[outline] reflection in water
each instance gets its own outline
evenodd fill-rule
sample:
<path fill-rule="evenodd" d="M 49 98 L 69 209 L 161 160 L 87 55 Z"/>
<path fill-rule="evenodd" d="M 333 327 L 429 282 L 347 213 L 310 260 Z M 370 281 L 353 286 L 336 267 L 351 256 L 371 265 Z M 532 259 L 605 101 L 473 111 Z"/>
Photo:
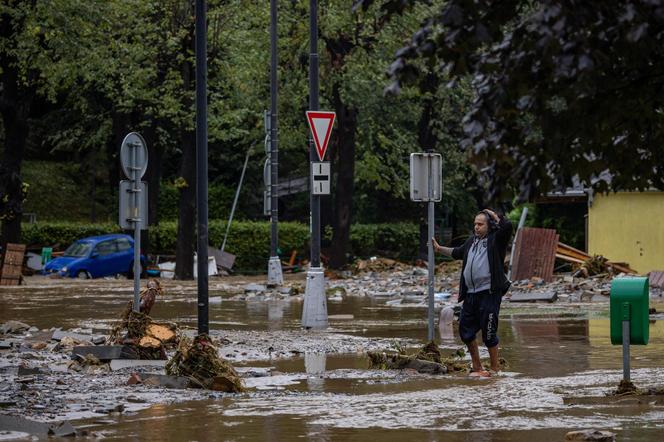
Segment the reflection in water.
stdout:
<path fill-rule="evenodd" d="M 282 328 L 282 322 L 284 314 L 284 310 L 287 304 L 287 302 L 279 300 L 272 300 L 267 302 L 268 306 L 268 310 L 267 314 L 268 318 L 268 330 L 278 330 Z"/>
<path fill-rule="evenodd" d="M 310 391 L 324 391 L 325 383 L 325 379 L 323 378 L 326 368 L 326 359 L 327 357 L 325 353 L 312 353 L 306 352 L 304 358 L 305 372 L 310 375 L 307 379 L 307 383 Z"/>
<path fill-rule="evenodd" d="M 559 376 L 575 372 L 586 370 L 590 368 L 589 357 L 590 353 L 589 340 L 589 327 L 587 319 L 563 320 L 557 320 L 553 318 L 523 319 L 513 319 L 511 323 L 512 340 L 501 340 L 501 345 L 506 348 L 505 356 L 511 366 L 520 366 L 525 374 L 537 376 Z"/>
<path fill-rule="evenodd" d="M 442 308 L 439 317 L 439 324 L 438 326 L 440 338 L 443 343 L 454 343 L 455 341 L 454 330 L 453 326 L 454 314 L 454 308 L 451 306 L 446 306 Z"/>

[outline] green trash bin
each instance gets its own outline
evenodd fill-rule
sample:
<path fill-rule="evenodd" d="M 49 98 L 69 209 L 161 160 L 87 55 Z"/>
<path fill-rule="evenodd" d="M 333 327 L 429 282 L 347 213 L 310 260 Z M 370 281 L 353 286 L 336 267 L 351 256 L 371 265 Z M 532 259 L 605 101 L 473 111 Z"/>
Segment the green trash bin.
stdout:
<path fill-rule="evenodd" d="M 52 258 L 52 248 L 50 247 L 43 247 L 42 250 L 41 257 L 41 261 L 42 265 L 44 265 L 49 262 Z"/>
<path fill-rule="evenodd" d="M 624 320 L 630 320 L 630 344 L 645 345 L 648 343 L 649 335 L 649 286 L 647 277 L 630 277 L 628 278 L 618 278 L 614 279 L 611 286 L 610 299 L 610 329 L 611 343 L 615 345 L 622 345 L 622 324 Z"/>

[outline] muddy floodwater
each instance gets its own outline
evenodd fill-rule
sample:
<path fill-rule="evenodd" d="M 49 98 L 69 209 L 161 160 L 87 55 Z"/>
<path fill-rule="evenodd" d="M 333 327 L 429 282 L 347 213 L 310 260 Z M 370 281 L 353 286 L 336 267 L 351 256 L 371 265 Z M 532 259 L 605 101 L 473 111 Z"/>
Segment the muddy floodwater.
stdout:
<path fill-rule="evenodd" d="M 563 440 L 568 431 L 584 429 L 609 430 L 617 434 L 617 440 L 664 441 L 664 405 L 603 402 L 591 405 L 565 405 L 563 397 L 600 397 L 614 389 L 622 377 L 622 349 L 611 345 L 609 335 L 608 302 L 536 304 L 503 303 L 499 327 L 501 354 L 508 363 L 507 369 L 491 379 L 473 380 L 462 374 L 431 376 L 410 371 L 371 370 L 360 338 L 396 340 L 411 347 L 423 344 L 427 334 L 426 308 L 396 308 L 387 304 L 387 298 L 338 296 L 328 301 L 329 330 L 307 334 L 299 329 L 303 302 L 300 295 L 278 300 L 237 299 L 248 279 L 210 279 L 210 327 L 213 337 L 233 336 L 233 342 L 254 339 L 273 340 L 275 348 L 292 338 L 298 345 L 309 339 L 306 349 L 273 355 L 261 348 L 227 351 L 229 359 L 238 367 L 270 367 L 270 376 L 245 378 L 249 393 L 230 395 L 213 393 L 190 400 L 184 390 L 179 399 L 153 405 L 140 411 L 74 420 L 76 428 L 85 428 L 97 437 L 113 440 L 365 440 L 534 441 Z M 131 280 L 66 281 L 32 277 L 26 286 L 0 289 L 0 323 L 14 319 L 39 328 L 87 329 L 106 334 L 132 294 Z M 651 315 L 650 342 L 648 346 L 632 346 L 632 379 L 639 388 L 664 387 L 664 316 Z M 151 316 L 157 319 L 177 322 L 181 327 L 196 328 L 196 282 L 164 281 L 165 298 L 157 300 Z M 444 353 L 449 353 L 463 346 L 457 336 L 438 340 Z M 303 276 L 289 277 L 288 284 L 304 286 Z M 655 297 L 650 306 L 664 311 L 664 304 Z M 336 342 L 333 347 L 323 345 L 327 340 Z"/>

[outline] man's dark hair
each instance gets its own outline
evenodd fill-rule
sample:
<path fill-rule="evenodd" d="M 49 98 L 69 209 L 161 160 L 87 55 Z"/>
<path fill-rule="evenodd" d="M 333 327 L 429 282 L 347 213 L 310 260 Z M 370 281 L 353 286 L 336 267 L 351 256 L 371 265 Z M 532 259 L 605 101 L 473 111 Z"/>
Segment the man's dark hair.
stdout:
<path fill-rule="evenodd" d="M 487 222 L 489 230 L 490 231 L 497 230 L 498 226 L 496 222 L 493 218 L 488 212 L 487 210 L 482 210 L 478 212 L 476 216 L 482 214 L 486 217 Z"/>

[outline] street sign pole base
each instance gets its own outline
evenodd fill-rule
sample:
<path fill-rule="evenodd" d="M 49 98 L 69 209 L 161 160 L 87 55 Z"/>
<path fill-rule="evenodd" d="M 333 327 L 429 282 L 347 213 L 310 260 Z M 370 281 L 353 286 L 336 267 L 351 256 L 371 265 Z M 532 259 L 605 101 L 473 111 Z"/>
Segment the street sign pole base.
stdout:
<path fill-rule="evenodd" d="M 326 304 L 324 272 L 322 267 L 311 267 L 307 273 L 306 285 L 302 319 L 302 327 L 308 329 L 326 329 L 328 325 L 327 302 Z"/>
<path fill-rule="evenodd" d="M 283 275 L 282 271 L 281 262 L 278 256 L 274 256 L 269 258 L 268 265 L 268 285 L 283 285 Z"/>

